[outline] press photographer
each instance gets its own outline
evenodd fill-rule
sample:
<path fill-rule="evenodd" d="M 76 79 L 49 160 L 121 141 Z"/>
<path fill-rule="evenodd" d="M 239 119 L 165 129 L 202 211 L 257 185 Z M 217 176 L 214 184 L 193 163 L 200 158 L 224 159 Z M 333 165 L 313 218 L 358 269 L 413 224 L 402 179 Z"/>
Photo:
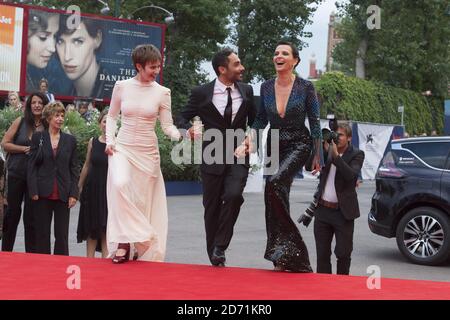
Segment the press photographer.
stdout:
<path fill-rule="evenodd" d="M 337 274 L 349 274 L 353 244 L 354 219 L 358 218 L 360 214 L 356 190 L 357 181 L 364 159 L 364 152 L 351 145 L 352 133 L 351 127 L 347 124 L 337 124 L 337 131 L 331 130 L 330 137 L 324 140 L 324 150 L 326 155 L 326 163 L 321 173 L 318 189 L 315 195 L 315 199 L 308 209 L 302 215 L 298 221 L 308 227 L 313 216 L 315 216 L 314 231 L 317 255 L 317 273 L 332 273 L 331 260 L 331 245 L 334 235 L 336 239 L 336 246 L 334 251 L 337 258 Z"/>

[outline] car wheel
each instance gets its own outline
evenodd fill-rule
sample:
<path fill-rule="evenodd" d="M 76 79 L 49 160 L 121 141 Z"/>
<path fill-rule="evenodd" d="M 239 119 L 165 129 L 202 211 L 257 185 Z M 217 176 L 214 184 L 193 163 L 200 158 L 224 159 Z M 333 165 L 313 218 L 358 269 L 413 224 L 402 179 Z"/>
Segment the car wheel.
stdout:
<path fill-rule="evenodd" d="M 442 212 L 432 207 L 419 207 L 408 212 L 400 221 L 397 227 L 396 234 L 396 238 L 398 247 L 404 256 L 414 263 L 426 265 L 437 265 L 445 262 L 450 256 L 450 224 L 449 217 Z"/>

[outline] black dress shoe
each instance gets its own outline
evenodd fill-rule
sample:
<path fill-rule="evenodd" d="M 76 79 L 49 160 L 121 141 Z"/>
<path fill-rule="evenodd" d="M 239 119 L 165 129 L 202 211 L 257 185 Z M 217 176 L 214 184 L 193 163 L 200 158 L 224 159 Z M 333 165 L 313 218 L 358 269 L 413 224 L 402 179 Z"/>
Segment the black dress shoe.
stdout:
<path fill-rule="evenodd" d="M 213 252 L 210 259 L 213 266 L 224 266 L 225 264 L 226 259 L 225 256 L 225 252 L 219 248 L 217 247 L 216 246 L 213 250 Z"/>

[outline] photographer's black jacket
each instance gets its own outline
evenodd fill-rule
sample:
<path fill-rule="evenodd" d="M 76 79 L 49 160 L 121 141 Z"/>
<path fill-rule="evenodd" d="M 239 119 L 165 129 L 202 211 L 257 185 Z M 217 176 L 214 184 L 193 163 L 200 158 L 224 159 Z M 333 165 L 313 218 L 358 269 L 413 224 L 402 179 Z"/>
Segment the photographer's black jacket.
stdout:
<path fill-rule="evenodd" d="M 319 199 L 322 196 L 330 169 L 332 164 L 336 165 L 335 186 L 336 192 L 340 209 L 342 213 L 347 220 L 352 220 L 358 218 L 360 215 L 359 205 L 356 190 L 356 185 L 359 174 L 364 161 L 365 156 L 364 152 L 350 145 L 349 146 L 342 156 L 334 159 L 331 156 L 327 157 L 327 162 L 320 175 L 320 181 L 317 195 Z M 331 147 L 329 151 L 331 153 Z"/>

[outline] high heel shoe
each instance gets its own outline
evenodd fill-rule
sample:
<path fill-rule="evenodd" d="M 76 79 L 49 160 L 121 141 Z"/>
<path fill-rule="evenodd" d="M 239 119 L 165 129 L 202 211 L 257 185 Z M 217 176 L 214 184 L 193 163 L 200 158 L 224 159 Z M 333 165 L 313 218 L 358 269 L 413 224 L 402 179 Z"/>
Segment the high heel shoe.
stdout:
<path fill-rule="evenodd" d="M 127 250 L 126 251 L 125 255 L 118 256 L 116 253 L 111 261 L 115 264 L 118 264 L 123 263 L 129 260 L 130 250 L 130 244 L 128 243 L 119 243 L 118 248 L 118 250 L 121 249 Z"/>

